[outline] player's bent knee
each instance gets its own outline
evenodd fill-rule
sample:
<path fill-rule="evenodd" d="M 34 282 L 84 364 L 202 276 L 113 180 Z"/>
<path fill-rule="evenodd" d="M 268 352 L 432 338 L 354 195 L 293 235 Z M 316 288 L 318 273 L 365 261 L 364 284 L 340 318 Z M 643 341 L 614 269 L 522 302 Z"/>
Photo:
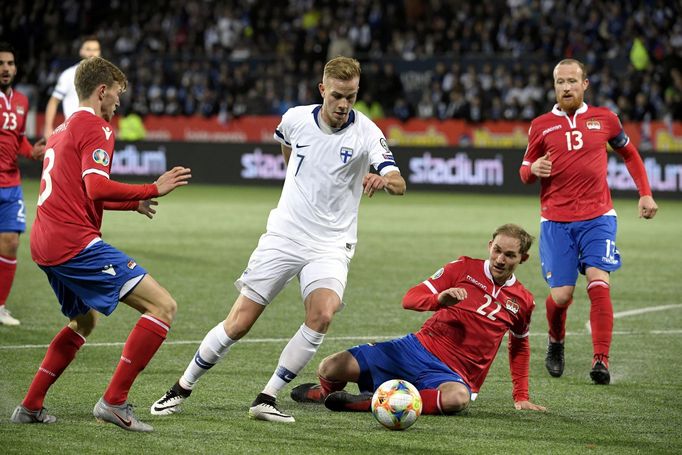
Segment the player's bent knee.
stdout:
<path fill-rule="evenodd" d="M 337 369 L 336 364 L 338 363 L 336 359 L 337 354 L 333 354 L 323 359 L 319 365 L 317 371 L 318 375 L 328 379 L 333 379 L 334 373 Z"/>
<path fill-rule="evenodd" d="M 331 355 L 323 359 L 318 367 L 318 375 L 329 380 L 335 380 L 340 379 L 341 373 L 348 368 L 348 356 L 352 356 L 346 351 L 342 351 Z"/>
<path fill-rule="evenodd" d="M 561 306 L 569 305 L 572 300 L 573 294 L 573 287 L 567 287 L 565 288 L 553 288 L 551 292 L 552 298 L 556 305 Z"/>
<path fill-rule="evenodd" d="M 306 325 L 317 332 L 326 333 L 326 332 L 332 321 L 334 313 L 332 312 L 317 312 L 306 317 Z"/>
<path fill-rule="evenodd" d="M 18 249 L 20 244 L 19 238 L 19 234 L 15 233 L 0 233 L 0 254 L 8 258 L 17 258 Z"/>
<path fill-rule="evenodd" d="M 68 324 L 70 328 L 79 334 L 84 337 L 88 337 L 93 331 L 96 326 L 97 322 L 97 316 L 92 312 L 88 312 L 88 313 L 80 315 L 71 320 Z"/>
<path fill-rule="evenodd" d="M 444 388 L 441 392 L 440 401 L 441 399 L 441 409 L 444 414 L 452 414 L 460 412 L 464 410 L 469 406 L 470 400 L 470 395 L 468 390 L 463 384 L 458 384 L 455 386 Z"/>
<path fill-rule="evenodd" d="M 177 309 L 177 302 L 169 295 L 167 297 L 158 302 L 156 306 L 161 314 L 158 315 L 169 322 L 173 322 Z"/>

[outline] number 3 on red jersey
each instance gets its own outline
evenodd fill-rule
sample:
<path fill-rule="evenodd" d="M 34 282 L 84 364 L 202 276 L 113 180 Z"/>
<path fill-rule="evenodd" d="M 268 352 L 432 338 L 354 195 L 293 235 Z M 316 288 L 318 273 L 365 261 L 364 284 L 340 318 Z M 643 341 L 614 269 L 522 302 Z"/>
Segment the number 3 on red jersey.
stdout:
<path fill-rule="evenodd" d="M 48 161 L 48 162 L 43 171 L 41 177 L 41 182 L 45 180 L 45 187 L 43 191 L 39 194 L 37 205 L 41 206 L 45 201 L 52 193 L 52 182 L 51 178 L 50 173 L 54 165 L 55 153 L 53 148 L 50 148 L 45 151 L 43 162 Z"/>

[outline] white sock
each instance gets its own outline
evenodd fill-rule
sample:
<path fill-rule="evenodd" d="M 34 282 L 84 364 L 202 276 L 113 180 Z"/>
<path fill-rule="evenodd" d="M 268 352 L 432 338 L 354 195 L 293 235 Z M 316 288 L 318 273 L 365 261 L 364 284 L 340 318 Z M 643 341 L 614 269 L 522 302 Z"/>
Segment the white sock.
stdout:
<path fill-rule="evenodd" d="M 221 322 L 208 332 L 203 340 L 189 365 L 180 379 L 179 383 L 182 388 L 190 390 L 194 388 L 199 379 L 225 355 L 229 349 L 236 341 L 228 337 L 223 326 L 223 322 Z"/>
<path fill-rule="evenodd" d="M 323 340 L 325 334 L 317 332 L 302 324 L 298 330 L 285 347 L 280 356 L 278 366 L 276 370 L 266 385 L 262 392 L 263 393 L 276 397 L 278 393 L 283 387 L 294 379 L 297 375 L 309 362 L 317 351 Z"/>

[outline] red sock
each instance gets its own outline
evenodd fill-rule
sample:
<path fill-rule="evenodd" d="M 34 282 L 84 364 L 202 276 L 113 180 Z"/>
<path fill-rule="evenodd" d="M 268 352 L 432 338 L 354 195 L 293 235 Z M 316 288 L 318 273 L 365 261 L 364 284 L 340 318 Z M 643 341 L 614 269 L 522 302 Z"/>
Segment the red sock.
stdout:
<path fill-rule="evenodd" d="M 323 397 L 325 397 L 331 393 L 337 391 L 343 390 L 348 383 L 344 381 L 335 381 L 329 380 L 325 378 L 318 374 L 318 378 L 320 382 Z"/>
<path fill-rule="evenodd" d="M 11 258 L 0 255 L 0 306 L 4 306 L 11 290 L 16 270 L 17 264 L 16 258 Z"/>
<path fill-rule="evenodd" d="M 565 335 L 565 329 L 567 310 L 570 305 L 573 301 L 572 299 L 565 305 L 557 305 L 550 294 L 546 300 L 546 312 L 549 329 L 549 335 L 551 339 L 556 340 L 553 342 L 563 342 Z"/>
<path fill-rule="evenodd" d="M 608 356 L 612 337 L 613 325 L 613 309 L 610 294 L 610 288 L 609 284 L 601 280 L 594 280 L 589 283 L 587 287 L 587 292 L 591 302 L 590 319 L 594 354 L 599 355 Z"/>
<path fill-rule="evenodd" d="M 422 401 L 422 414 L 427 415 L 442 415 L 443 413 L 441 408 L 440 397 L 440 391 L 436 389 L 427 389 L 419 391 Z"/>
<path fill-rule="evenodd" d="M 42 362 L 36 374 L 22 403 L 24 407 L 30 410 L 40 410 L 43 406 L 44 399 L 50 387 L 59 377 L 75 357 L 76 353 L 85 342 L 85 338 L 74 331 L 70 327 L 66 326 L 54 337 L 49 346 Z"/>
<path fill-rule="evenodd" d="M 139 320 L 129 335 L 122 350 L 121 359 L 104 394 L 104 400 L 111 405 L 122 405 L 127 399 L 128 393 L 135 379 L 146 366 L 166 338 L 169 326 L 160 320 L 150 315 L 143 315 Z"/>

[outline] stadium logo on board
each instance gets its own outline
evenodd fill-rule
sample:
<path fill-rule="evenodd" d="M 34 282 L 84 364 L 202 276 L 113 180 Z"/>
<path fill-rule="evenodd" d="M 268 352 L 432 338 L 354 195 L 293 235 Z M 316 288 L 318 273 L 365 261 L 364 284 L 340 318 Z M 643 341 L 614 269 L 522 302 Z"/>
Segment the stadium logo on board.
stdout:
<path fill-rule="evenodd" d="M 515 314 L 517 314 L 519 310 L 519 306 L 515 299 L 507 299 L 505 302 L 505 308 Z"/>
<path fill-rule="evenodd" d="M 110 158 L 108 153 L 105 150 L 101 149 L 96 149 L 93 153 L 93 159 L 95 162 L 104 166 L 108 166 L 110 162 Z"/>
<path fill-rule="evenodd" d="M 586 122 L 586 127 L 590 130 L 599 130 L 601 129 L 601 125 L 599 121 L 592 119 L 591 119 Z"/>
<path fill-rule="evenodd" d="M 342 147 L 340 151 L 340 157 L 344 164 L 346 164 L 353 154 L 353 149 L 348 147 Z"/>

